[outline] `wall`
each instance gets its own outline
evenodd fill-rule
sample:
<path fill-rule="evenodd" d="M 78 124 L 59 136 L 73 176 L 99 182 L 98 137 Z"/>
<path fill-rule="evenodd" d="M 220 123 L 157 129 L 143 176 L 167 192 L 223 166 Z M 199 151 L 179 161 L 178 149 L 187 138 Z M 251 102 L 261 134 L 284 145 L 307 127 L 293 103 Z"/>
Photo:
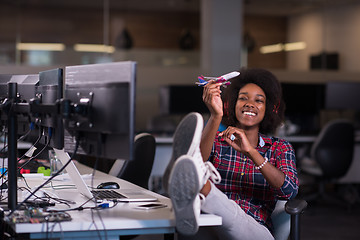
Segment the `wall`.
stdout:
<path fill-rule="evenodd" d="M 45 8 L 40 7 L 16 8 L 16 6 L 0 5 L 0 43 L 14 43 L 16 40 L 24 42 L 60 42 L 65 44 L 70 47 L 74 44 L 79 43 L 103 44 L 104 40 L 104 22 L 102 9 L 80 8 Z M 109 20 L 109 34 L 110 44 L 114 44 L 115 39 L 125 26 L 134 40 L 134 48 L 159 49 L 179 49 L 179 40 L 183 33 L 183 29 L 189 29 L 194 37 L 195 43 L 194 47 L 199 50 L 199 33 L 200 21 L 198 12 L 167 12 L 123 11 L 110 9 Z"/>
<path fill-rule="evenodd" d="M 286 56 L 285 52 L 281 52 L 269 54 L 260 54 L 259 48 L 262 46 L 280 43 L 286 43 L 287 34 L 286 36 L 287 28 L 287 17 L 270 17 L 258 16 L 245 16 L 244 25 L 244 33 L 248 35 L 254 42 L 254 48 L 248 53 L 247 66 L 252 67 L 258 67 L 274 69 L 286 69 Z"/>
<path fill-rule="evenodd" d="M 309 59 L 311 55 L 318 54 L 322 51 L 333 52 L 339 53 L 339 71 L 346 72 L 358 72 L 360 68 L 360 63 L 359 58 L 360 48 L 359 44 L 360 40 L 360 32 L 358 28 L 360 24 L 360 3 L 353 3 L 353 4 L 335 8 L 328 8 L 323 10 L 290 17 L 288 25 L 288 41 L 304 41 L 308 44 L 305 50 L 288 53 L 287 58 L 287 69 L 292 70 L 309 71 Z"/>

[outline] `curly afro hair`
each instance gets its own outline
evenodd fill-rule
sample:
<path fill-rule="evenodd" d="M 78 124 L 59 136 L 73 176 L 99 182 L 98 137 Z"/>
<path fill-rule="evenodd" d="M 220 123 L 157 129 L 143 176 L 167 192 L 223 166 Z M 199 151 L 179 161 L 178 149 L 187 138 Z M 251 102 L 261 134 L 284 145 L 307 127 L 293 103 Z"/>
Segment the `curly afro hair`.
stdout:
<path fill-rule="evenodd" d="M 266 96 L 266 105 L 265 116 L 262 122 L 261 121 L 259 132 L 266 134 L 270 134 L 274 133 L 278 126 L 283 122 L 284 118 L 285 104 L 282 97 L 282 91 L 281 86 L 277 78 L 272 73 L 267 70 L 258 68 L 241 68 L 239 76 L 232 79 L 229 87 L 224 90 L 223 98 L 224 108 L 224 112 L 223 123 L 228 126 L 238 126 L 238 121 L 235 114 L 235 109 L 240 89 L 247 84 L 252 83 L 260 87 L 264 92 Z"/>

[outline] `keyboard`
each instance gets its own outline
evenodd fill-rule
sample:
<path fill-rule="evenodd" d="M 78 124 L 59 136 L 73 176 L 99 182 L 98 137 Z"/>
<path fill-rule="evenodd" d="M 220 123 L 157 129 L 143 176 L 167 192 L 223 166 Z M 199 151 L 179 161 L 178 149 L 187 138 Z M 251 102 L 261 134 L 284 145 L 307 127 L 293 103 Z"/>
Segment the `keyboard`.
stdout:
<path fill-rule="evenodd" d="M 127 197 L 113 190 L 93 190 L 91 191 L 93 195 L 96 199 L 123 199 Z"/>

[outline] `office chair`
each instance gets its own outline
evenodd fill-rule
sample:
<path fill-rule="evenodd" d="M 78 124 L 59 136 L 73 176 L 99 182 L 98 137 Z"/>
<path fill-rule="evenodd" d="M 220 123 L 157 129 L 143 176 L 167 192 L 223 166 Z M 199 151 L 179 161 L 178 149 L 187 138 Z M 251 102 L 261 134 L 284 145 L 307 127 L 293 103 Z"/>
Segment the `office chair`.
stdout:
<path fill-rule="evenodd" d="M 140 133 L 135 136 L 134 143 L 134 151 L 133 160 L 131 161 L 116 160 L 113 165 L 109 172 L 110 175 L 116 176 L 139 186 L 148 189 L 148 184 L 154 161 L 156 148 L 156 142 L 154 136 L 148 133 Z M 126 235 L 118 237 L 121 240 L 129 240 L 134 239 L 138 235 Z"/>
<path fill-rule="evenodd" d="M 307 206 L 307 201 L 300 199 L 293 199 L 291 200 L 278 200 L 276 204 L 275 208 L 271 216 L 274 228 L 274 232 L 273 233 L 275 240 L 288 240 L 290 235 L 290 240 L 300 240 L 300 215 L 303 213 Z"/>
<path fill-rule="evenodd" d="M 311 176 L 314 176 L 318 185 L 318 190 L 316 193 L 309 196 L 304 196 L 303 198 L 310 201 L 321 198 L 325 200 L 329 200 L 333 202 L 340 202 L 326 193 L 325 188 L 326 184 L 342 177 L 346 174 L 353 160 L 354 148 L 354 126 L 350 121 L 342 119 L 337 119 L 329 122 L 323 127 L 315 142 L 313 144 L 311 148 L 310 156 L 300 160 L 299 167 L 301 172 Z"/>
<path fill-rule="evenodd" d="M 142 133 L 135 136 L 134 145 L 134 153 L 132 161 L 128 161 L 116 160 L 113 165 L 109 172 L 110 175 L 116 176 L 120 178 L 128 181 L 144 188 L 148 189 L 148 183 L 149 179 L 152 169 L 155 155 L 156 145 L 155 138 L 151 134 L 147 133 Z"/>
<path fill-rule="evenodd" d="M 274 228 L 273 236 L 275 240 L 300 240 L 300 215 L 303 213 L 307 206 L 307 201 L 300 199 L 293 199 L 291 200 L 278 200 L 274 210 L 271 216 Z M 198 233 L 193 236 L 187 236 L 178 234 L 177 239 L 180 240 L 221 240 L 222 238 L 218 234 L 216 227 L 200 227 Z"/>

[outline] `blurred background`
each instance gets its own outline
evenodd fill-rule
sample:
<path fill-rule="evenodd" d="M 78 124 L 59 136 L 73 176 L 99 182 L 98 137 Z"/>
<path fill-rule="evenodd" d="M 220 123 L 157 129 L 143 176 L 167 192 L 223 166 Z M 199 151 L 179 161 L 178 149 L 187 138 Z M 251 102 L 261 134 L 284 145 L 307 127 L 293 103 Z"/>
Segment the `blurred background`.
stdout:
<path fill-rule="evenodd" d="M 243 0 L 228 0 L 225 5 L 221 0 L 154 0 L 150 1 L 130 0 L 0 0 L 0 74 L 27 74 L 64 66 L 130 60 L 138 62 L 136 126 L 137 130 L 171 131 L 174 127 L 169 118 L 176 122 L 176 115 L 181 115 L 190 110 L 207 111 L 196 105 L 202 91 L 191 88 L 178 88 L 192 86 L 199 74 L 216 76 L 238 69 L 242 66 L 267 68 L 273 72 L 285 85 L 289 119 L 300 125 L 304 131 L 317 131 L 329 116 L 344 114 L 348 117 L 356 117 L 353 111 L 360 108 L 354 101 L 332 100 L 325 88 L 328 82 L 356 83 L 360 81 L 359 74 L 360 32 L 357 27 L 360 23 L 360 2 L 355 0 Z M 294 106 L 297 112 L 302 112 L 303 120 L 296 122 Z M 356 84 L 340 86 L 346 89 L 360 88 Z M 186 101 L 180 105 L 189 107 L 179 110 L 178 101 Z M 154 122 L 166 121 L 160 129 Z M 184 91 L 193 91 L 184 97 Z M 352 106 L 343 106 L 352 101 Z M 329 113 L 322 110 L 337 110 Z M 180 95 L 170 99 L 169 95 Z M 294 92 L 298 92 L 295 98 Z"/>

